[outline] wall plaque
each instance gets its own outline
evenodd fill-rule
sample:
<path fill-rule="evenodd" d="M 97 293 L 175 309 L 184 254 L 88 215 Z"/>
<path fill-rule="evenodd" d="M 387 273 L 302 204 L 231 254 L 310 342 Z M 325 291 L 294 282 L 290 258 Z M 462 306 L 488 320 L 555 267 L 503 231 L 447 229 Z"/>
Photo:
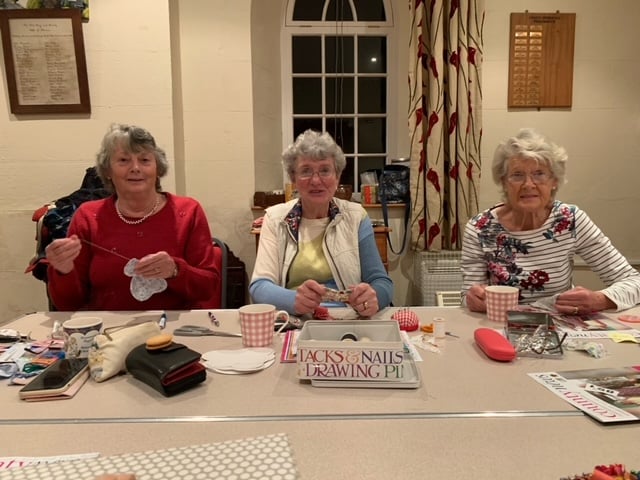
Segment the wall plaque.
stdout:
<path fill-rule="evenodd" d="M 21 9 L 0 11 L 0 23 L 5 67 L 11 110 L 15 114 L 66 113 L 90 113 L 90 100 L 82 29 L 81 10 L 75 9 Z"/>
<path fill-rule="evenodd" d="M 510 38 L 508 108 L 572 107 L 573 66 L 575 26 L 575 14 L 547 13 L 510 13 Z"/>

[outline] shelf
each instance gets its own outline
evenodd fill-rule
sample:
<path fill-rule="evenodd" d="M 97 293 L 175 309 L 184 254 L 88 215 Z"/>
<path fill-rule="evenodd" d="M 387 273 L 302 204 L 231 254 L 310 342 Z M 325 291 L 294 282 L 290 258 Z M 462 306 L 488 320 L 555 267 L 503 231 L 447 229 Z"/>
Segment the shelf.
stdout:
<path fill-rule="evenodd" d="M 387 207 L 392 209 L 397 208 L 403 208 L 407 205 L 404 203 L 394 203 L 390 204 L 387 204 Z M 360 204 L 365 208 L 380 208 L 383 206 L 379 203 L 375 203 L 377 204 Z M 265 208 L 258 206 L 252 206 L 251 209 L 253 211 L 263 211 L 266 209 Z M 353 202 L 356 203 L 358 202 Z"/>
<path fill-rule="evenodd" d="M 387 204 L 387 208 L 403 208 L 407 205 L 404 203 L 390 203 L 392 204 Z M 361 205 L 365 208 L 382 208 L 382 204 L 378 203 L 374 204 L 363 204 Z"/>

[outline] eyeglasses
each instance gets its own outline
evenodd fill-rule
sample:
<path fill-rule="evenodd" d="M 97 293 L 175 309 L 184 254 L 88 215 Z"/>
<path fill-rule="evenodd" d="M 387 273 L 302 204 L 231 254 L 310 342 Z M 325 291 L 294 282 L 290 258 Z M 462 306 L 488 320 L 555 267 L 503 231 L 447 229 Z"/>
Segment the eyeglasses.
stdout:
<path fill-rule="evenodd" d="M 563 354 L 562 345 L 567 337 L 566 331 L 562 337 L 563 338 L 559 338 L 557 332 L 544 325 L 540 325 L 533 333 L 528 334 L 524 333 L 513 339 L 514 347 L 519 354 L 531 353 L 537 355 L 554 355 L 558 356 Z"/>
<path fill-rule="evenodd" d="M 524 184 L 529 176 L 534 184 L 542 184 L 547 182 L 551 179 L 551 174 L 543 171 L 538 171 L 530 174 L 527 174 L 519 172 L 511 174 L 507 176 L 507 180 L 512 184 Z"/>
<path fill-rule="evenodd" d="M 310 180 L 313 176 L 317 174 L 321 178 L 327 178 L 333 176 L 336 172 L 334 168 L 328 167 L 324 167 L 319 170 L 315 171 L 310 168 L 304 168 L 295 172 L 297 178 L 304 180 Z"/>

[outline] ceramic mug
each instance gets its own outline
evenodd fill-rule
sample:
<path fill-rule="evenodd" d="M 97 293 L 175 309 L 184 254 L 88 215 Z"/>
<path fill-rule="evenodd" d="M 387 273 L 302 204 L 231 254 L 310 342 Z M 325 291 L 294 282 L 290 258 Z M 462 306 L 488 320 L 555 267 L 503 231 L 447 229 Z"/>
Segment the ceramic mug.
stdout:
<path fill-rule="evenodd" d="M 494 322 L 501 323 L 506 323 L 507 319 L 507 311 L 512 310 L 518 305 L 519 289 L 515 287 L 500 285 L 493 285 L 485 287 L 485 295 L 488 319 Z"/>
<path fill-rule="evenodd" d="M 266 347 L 272 345 L 276 318 L 285 317 L 288 322 L 289 314 L 283 310 L 278 311 L 275 306 L 268 304 L 252 304 L 243 306 L 239 308 L 239 314 L 242 336 L 243 346 L 248 347 Z"/>
<path fill-rule="evenodd" d="M 91 346 L 95 336 L 99 334 L 103 323 L 101 317 L 92 317 L 85 316 L 81 317 L 75 317 L 65 321 L 62 325 L 66 338 L 66 342 L 65 353 L 68 358 L 87 358 Z"/>

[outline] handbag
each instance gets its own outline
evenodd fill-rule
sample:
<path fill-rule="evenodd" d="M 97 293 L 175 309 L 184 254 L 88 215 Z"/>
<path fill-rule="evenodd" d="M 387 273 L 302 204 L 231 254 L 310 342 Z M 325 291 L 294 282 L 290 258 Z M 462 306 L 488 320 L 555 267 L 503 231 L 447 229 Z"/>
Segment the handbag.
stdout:
<path fill-rule="evenodd" d="M 388 215 L 388 204 L 401 203 L 405 203 L 404 233 L 401 247 L 398 252 L 393 246 L 388 231 L 387 238 L 391 251 L 396 254 L 402 254 L 406 246 L 407 237 L 409 222 L 411 215 L 410 174 L 410 168 L 403 165 L 395 165 L 391 164 L 384 167 L 379 179 L 378 195 L 382 210 L 384 223 L 385 227 L 389 228 Z"/>
<path fill-rule="evenodd" d="M 148 350 L 146 343 L 135 347 L 128 355 L 125 362 L 127 371 L 136 379 L 150 386 L 167 397 L 177 394 L 195 386 L 206 379 L 206 369 L 200 362 L 201 354 L 181 344 L 173 342 L 161 349 Z"/>
<path fill-rule="evenodd" d="M 125 370 L 125 360 L 130 351 L 135 347 L 161 332 L 157 322 L 149 321 L 137 325 L 106 328 L 103 333 L 96 336 L 88 355 L 90 375 L 97 382 L 102 382 Z"/>

